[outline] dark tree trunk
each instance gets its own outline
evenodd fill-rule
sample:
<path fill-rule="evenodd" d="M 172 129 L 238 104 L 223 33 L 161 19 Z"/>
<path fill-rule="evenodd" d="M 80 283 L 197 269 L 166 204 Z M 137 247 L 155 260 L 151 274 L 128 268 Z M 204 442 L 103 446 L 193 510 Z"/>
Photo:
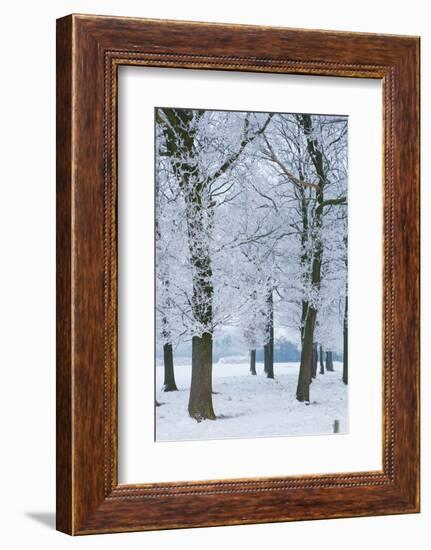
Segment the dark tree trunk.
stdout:
<path fill-rule="evenodd" d="M 257 374 L 256 369 L 256 351 L 257 350 L 253 349 L 251 350 L 250 351 L 250 372 L 252 375 L 256 375 Z"/>
<path fill-rule="evenodd" d="M 199 249 L 200 257 L 192 253 L 191 257 L 194 268 L 193 293 L 192 308 L 195 319 L 199 321 L 201 325 L 206 326 L 209 330 L 200 337 L 192 337 L 192 375 L 189 404 L 189 415 L 199 421 L 203 419 L 215 419 L 212 401 L 212 311 L 212 298 L 213 294 L 211 265 L 209 256 Z"/>
<path fill-rule="evenodd" d="M 319 356 L 320 370 L 320 374 L 324 374 L 325 372 L 324 362 L 323 357 L 323 348 L 321 344 L 319 347 Z"/>
<path fill-rule="evenodd" d="M 269 317 L 268 332 L 269 339 L 264 348 L 264 371 L 266 374 L 267 378 L 274 379 L 274 329 L 273 306 L 273 291 L 271 290 L 268 295 L 267 301 L 268 309 L 268 319 Z"/>
<path fill-rule="evenodd" d="M 348 297 L 346 293 L 345 302 L 345 310 L 343 326 L 343 371 L 342 380 L 344 384 L 348 384 Z"/>
<path fill-rule="evenodd" d="M 313 353 L 312 372 L 312 377 L 313 379 L 316 378 L 317 374 L 318 354 L 317 347 L 317 343 L 314 343 L 313 346 Z"/>
<path fill-rule="evenodd" d="M 303 128 L 307 143 L 307 148 L 310 159 L 314 166 L 318 179 L 318 183 L 316 189 L 316 206 L 314 210 L 313 231 L 315 238 L 311 272 L 311 282 L 314 288 L 319 292 L 321 280 L 321 269 L 323 252 L 320 232 L 322 228 L 324 201 L 324 187 L 326 183 L 326 177 L 324 165 L 323 154 L 319 144 L 313 134 L 313 127 L 311 115 L 307 114 L 297 115 L 297 119 Z M 300 368 L 296 396 L 298 401 L 310 402 L 310 398 L 309 389 L 313 366 L 313 346 L 314 334 L 317 312 L 315 308 L 308 304 L 308 309 L 305 322 L 303 326 L 303 337 Z M 303 235 L 305 235 L 303 226 Z"/>
<path fill-rule="evenodd" d="M 213 409 L 212 398 L 212 334 L 208 333 L 204 333 L 201 338 L 196 336 L 192 338 L 192 372 L 189 403 L 188 408 L 189 415 L 199 421 L 206 419 L 210 419 L 214 420 L 216 417 Z"/>
<path fill-rule="evenodd" d="M 308 201 L 306 197 L 305 189 L 302 187 L 295 191 L 301 202 L 302 227 L 301 238 L 301 247 L 302 251 L 301 256 L 301 260 L 302 268 L 304 273 L 308 273 L 310 259 L 309 240 L 308 227 L 309 229 L 308 210 Z M 304 338 L 305 321 L 307 317 L 309 305 L 308 301 L 302 299 L 301 324 L 301 346 Z M 300 168 L 300 180 L 303 180 L 303 174 Z"/>
<path fill-rule="evenodd" d="M 164 382 L 162 390 L 166 392 L 173 391 L 177 391 L 178 389 L 176 385 L 174 373 L 173 354 L 172 348 L 172 344 L 167 343 L 163 345 L 164 359 Z"/>
<path fill-rule="evenodd" d="M 268 343 L 264 345 L 264 374 L 265 372 L 267 378 L 274 378 L 273 368 L 273 364 L 271 358 L 272 355 L 271 350 L 271 344 L 269 341 Z"/>
<path fill-rule="evenodd" d="M 274 374 L 273 351 L 273 336 L 268 343 L 264 347 L 264 371 L 267 378 L 274 379 Z"/>
<path fill-rule="evenodd" d="M 192 376 L 188 409 L 189 415 L 199 421 L 206 419 L 216 420 L 212 400 L 212 335 L 213 313 L 212 306 L 213 294 L 211 258 L 208 245 L 196 236 L 202 236 L 211 231 L 210 225 L 205 225 L 205 220 L 211 219 L 213 212 L 205 211 L 199 198 L 194 193 L 187 197 L 188 215 L 188 232 L 191 263 L 193 267 L 193 285 L 192 308 L 193 316 L 200 325 L 208 329 L 201 337 L 192 337 Z"/>
<path fill-rule="evenodd" d="M 334 372 L 333 359 L 333 355 L 332 351 L 327 351 L 326 354 L 326 370 L 330 372 Z"/>
<path fill-rule="evenodd" d="M 212 324 L 213 320 L 212 303 L 213 292 L 211 263 L 208 248 L 194 242 L 194 235 L 203 233 L 203 213 L 199 205 L 192 204 L 194 210 L 193 217 L 189 217 L 189 245 L 191 256 L 191 262 L 194 268 L 192 306 L 193 316 L 201 325 L 209 329 L 200 337 L 192 337 L 192 376 L 188 411 L 191 417 L 199 421 L 205 419 L 215 419 L 212 401 Z"/>
<path fill-rule="evenodd" d="M 303 300 L 302 303 L 301 322 L 301 345 L 302 345 L 304 337 L 305 323 L 307 316 L 309 307 L 309 303 L 308 302 Z"/>
<path fill-rule="evenodd" d="M 308 313 L 303 332 L 303 343 L 301 353 L 301 359 L 296 396 L 297 400 L 301 402 L 310 402 L 310 396 L 309 389 L 312 371 L 313 355 L 313 343 L 314 329 L 316 317 L 316 310 L 310 306 Z"/>

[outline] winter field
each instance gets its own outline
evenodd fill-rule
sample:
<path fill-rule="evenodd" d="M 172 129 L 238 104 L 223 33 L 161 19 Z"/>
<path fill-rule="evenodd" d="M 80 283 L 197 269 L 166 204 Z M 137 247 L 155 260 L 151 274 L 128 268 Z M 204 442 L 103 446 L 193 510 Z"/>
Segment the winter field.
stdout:
<path fill-rule="evenodd" d="M 156 398 L 160 406 L 156 408 L 156 441 L 190 440 L 310 435 L 319 435 L 333 433 L 334 420 L 339 420 L 339 432 L 345 434 L 348 430 L 348 387 L 341 382 L 342 363 L 334 362 L 335 372 L 326 372 L 322 375 L 317 374 L 310 387 L 311 403 L 307 405 L 296 400 L 295 394 L 298 377 L 299 363 L 274 363 L 275 379 L 271 380 L 264 375 L 262 362 L 256 364 L 257 376 L 250 375 L 248 363 L 236 364 L 221 361 L 213 365 L 213 403 L 217 419 L 199 422 L 189 417 L 187 410 L 191 373 L 191 366 L 179 364 L 175 371 L 176 382 L 179 391 L 169 392 L 161 391 L 163 383 L 163 366 L 156 367 Z"/>
<path fill-rule="evenodd" d="M 323 434 L 333 434 L 335 420 L 340 432 L 347 431 L 348 337 L 347 238 L 348 216 L 348 116 L 342 115 L 255 112 L 157 107 L 155 113 L 155 171 L 156 355 L 165 368 L 157 368 L 156 440 L 185 440 Z M 328 371 L 310 383 L 310 379 L 324 353 Z M 266 376 L 260 363 L 257 377 L 249 374 L 249 361 L 264 360 Z M 333 373 L 331 366 L 334 358 L 344 357 L 344 381 L 339 363 Z M 168 391 L 162 392 L 162 379 Z"/>

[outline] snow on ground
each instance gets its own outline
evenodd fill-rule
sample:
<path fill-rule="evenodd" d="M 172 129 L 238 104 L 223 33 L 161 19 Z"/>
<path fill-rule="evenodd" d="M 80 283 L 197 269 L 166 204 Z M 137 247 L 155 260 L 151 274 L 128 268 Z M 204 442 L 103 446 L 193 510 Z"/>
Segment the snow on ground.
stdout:
<path fill-rule="evenodd" d="M 199 423 L 189 417 L 187 410 L 191 372 L 190 365 L 176 365 L 175 374 L 178 392 L 161 392 L 163 381 L 163 367 L 156 367 L 156 399 L 162 405 L 156 408 L 156 440 L 161 441 L 258 437 L 323 434 L 333 433 L 334 420 L 339 420 L 340 433 L 346 433 L 348 429 L 347 387 L 341 382 L 342 364 L 334 361 L 335 372 L 327 372 L 323 375 L 317 375 L 310 388 L 310 404 L 299 403 L 295 397 L 299 363 L 278 363 L 274 364 L 275 380 L 265 378 L 262 362 L 256 364 L 257 376 L 250 375 L 248 364 L 239 364 L 220 362 L 213 365 L 213 405 L 217 417 L 215 421 L 207 420 Z"/>

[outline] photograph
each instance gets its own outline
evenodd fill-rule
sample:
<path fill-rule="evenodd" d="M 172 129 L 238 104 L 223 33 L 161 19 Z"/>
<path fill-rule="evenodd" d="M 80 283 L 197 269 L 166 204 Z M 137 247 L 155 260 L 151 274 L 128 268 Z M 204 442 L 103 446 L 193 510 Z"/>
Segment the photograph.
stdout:
<path fill-rule="evenodd" d="M 169 441 L 341 434 L 348 430 L 348 115 L 241 111 L 170 107 L 155 107 L 155 441 Z"/>

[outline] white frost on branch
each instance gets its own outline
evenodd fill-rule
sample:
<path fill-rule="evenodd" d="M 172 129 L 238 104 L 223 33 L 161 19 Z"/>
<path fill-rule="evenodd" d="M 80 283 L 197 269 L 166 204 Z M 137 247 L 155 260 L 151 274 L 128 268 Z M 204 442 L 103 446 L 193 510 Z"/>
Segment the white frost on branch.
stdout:
<path fill-rule="evenodd" d="M 273 292 L 276 321 L 278 325 L 302 329 L 304 303 L 318 310 L 317 338 L 329 349 L 339 350 L 342 342 L 342 304 L 346 293 L 347 263 L 347 117 L 311 115 L 312 128 L 306 135 L 297 115 L 170 109 L 156 109 L 156 305 L 158 338 L 175 344 L 228 325 L 239 326 L 251 350 L 262 345 L 268 340 L 268 293 Z M 318 178 L 308 144 L 311 138 L 322 151 L 326 179 L 323 196 L 321 224 L 316 224 Z M 319 246 L 322 251 L 321 282 L 317 285 L 312 282 L 313 259 Z"/>

